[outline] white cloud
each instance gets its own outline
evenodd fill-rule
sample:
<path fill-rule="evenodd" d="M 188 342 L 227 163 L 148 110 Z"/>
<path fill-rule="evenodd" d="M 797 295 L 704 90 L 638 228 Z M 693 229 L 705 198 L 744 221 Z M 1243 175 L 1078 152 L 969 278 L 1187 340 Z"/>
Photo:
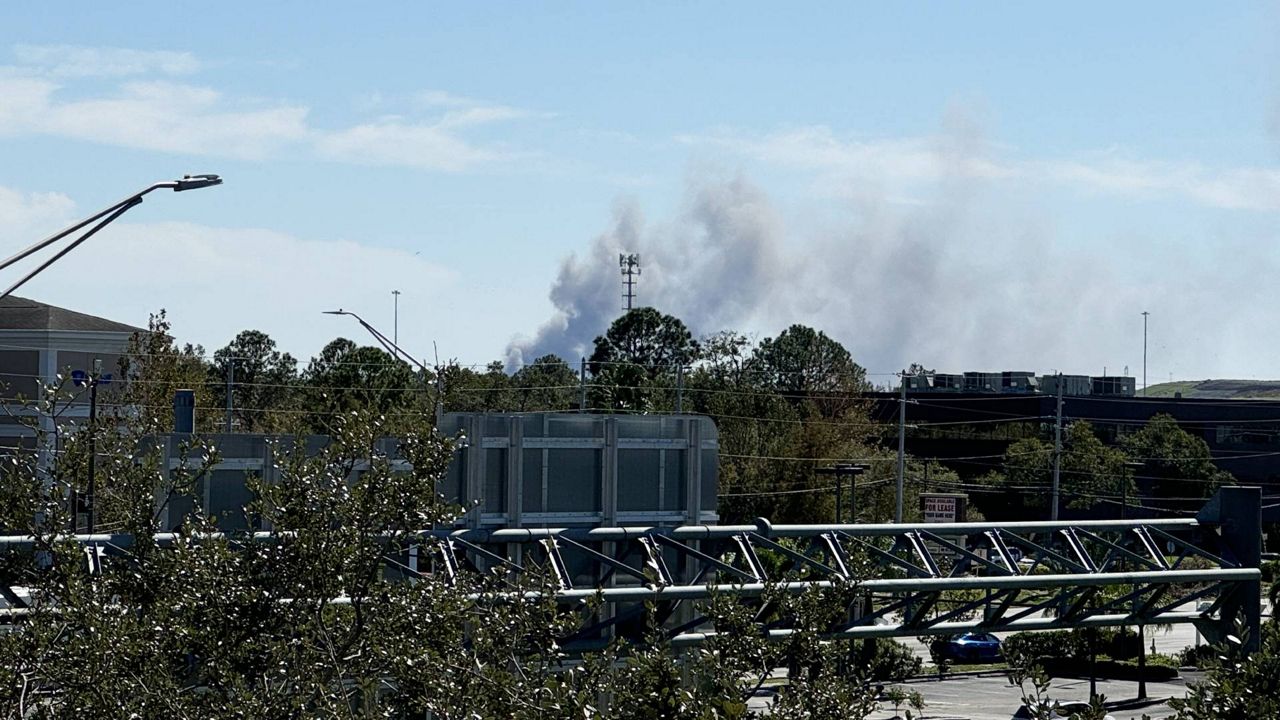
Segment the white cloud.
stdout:
<path fill-rule="evenodd" d="M 18 291 L 19 295 L 137 325 L 145 325 L 148 313 L 167 308 L 179 338 L 219 348 L 239 331 L 251 327 L 266 331 L 284 348 L 305 359 L 339 334 L 372 345 L 372 339 L 348 319 L 323 318 L 320 312 L 341 307 L 358 312 L 376 326 L 391 335 L 391 288 L 401 288 L 401 344 L 420 353 L 437 337 L 457 348 L 456 336 L 466 334 L 471 324 L 457 274 L 417 253 L 341 240 L 308 239 L 265 229 L 212 227 L 187 223 L 118 223 L 106 228 Z M 23 246 L 71 222 L 78 214 L 70 199 L 57 194 L 28 194 L 0 186 L 0 238 L 6 245 Z M 6 273 L 5 284 L 20 276 L 24 264 Z"/>
<path fill-rule="evenodd" d="M 531 117 L 527 110 L 439 91 L 424 91 L 409 100 L 417 110 L 414 117 L 388 116 L 333 129 L 317 128 L 308 122 L 309 108 L 300 104 L 250 102 L 225 95 L 212 87 L 139 77 L 112 88 L 77 96 L 63 86 L 63 77 L 174 74 L 197 71 L 199 64 L 191 54 L 88 47 L 19 45 L 13 51 L 24 66 L 0 67 L 0 138 L 45 135 L 158 152 L 261 160 L 298 147 L 328 160 L 371 165 L 401 166 L 452 172 L 517 160 L 536 155 L 467 139 L 467 128 Z M 371 109 L 387 102 L 375 93 L 365 104 Z"/>
<path fill-rule="evenodd" d="M 816 176 L 814 187 L 825 194 L 847 195 L 849 185 L 865 186 L 871 178 L 881 190 L 900 195 L 906 203 L 915 202 L 912 193 L 934 182 L 964 179 L 1059 184 L 1091 192 L 1156 200 L 1189 201 L 1210 208 L 1272 212 L 1280 209 L 1280 168 L 1256 167 L 1209 168 L 1197 163 L 1137 160 L 1110 153 L 1070 159 L 1025 159 L 1012 156 L 1011 151 L 976 141 L 976 146 L 950 152 L 951 145 L 975 143 L 973 139 L 947 134 L 935 136 L 871 139 L 845 138 L 824 126 L 806 126 L 773 133 L 759 134 L 722 130 L 706 135 L 686 135 L 679 138 L 685 144 L 716 148 L 776 166 L 811 172 Z M 962 159 L 961 166 L 953 166 L 956 158 Z"/>
<path fill-rule="evenodd" d="M 457 135 L 444 125 L 412 124 L 398 118 L 387 118 L 374 122 L 320 135 L 315 142 L 320 156 L 331 160 L 372 165 L 396 165 L 446 171 L 462 171 L 473 167 L 512 159 L 515 155 L 493 148 L 473 145 Z"/>
<path fill-rule="evenodd" d="M 39 238 L 53 233 L 69 218 L 76 204 L 68 197 L 60 193 L 23 193 L 0 185 L 0 245 L 9 248 L 19 248 L 32 244 Z"/>
<path fill-rule="evenodd" d="M 183 75 L 197 72 L 202 66 L 190 52 L 152 51 L 121 48 L 66 45 L 30 45 L 20 44 L 13 47 L 13 52 L 19 63 L 37 68 L 52 75 L 62 77 L 85 77 L 138 75 L 157 72 L 169 75 Z"/>
<path fill-rule="evenodd" d="M 1068 183 L 1098 192 L 1147 198 L 1186 199 L 1208 207 L 1236 210 L 1280 211 L 1280 169 L 1256 167 L 1241 167 L 1212 170 L 1195 163 L 1138 161 L 1116 157 L 1104 157 L 1090 161 L 1055 161 L 1028 165 L 1027 174 Z"/>
<path fill-rule="evenodd" d="M 307 108 L 287 105 L 262 108 L 236 108 L 218 92 L 210 88 L 160 81 L 126 83 L 113 95 L 77 100 L 61 100 L 57 97 L 58 85 L 48 80 L 11 74 L 0 75 L 0 96 L 6 99 L 0 107 L 0 135 L 17 136 L 43 134 L 126 147 L 175 153 L 259 159 L 288 144 L 305 140 L 311 134 L 306 122 Z"/>

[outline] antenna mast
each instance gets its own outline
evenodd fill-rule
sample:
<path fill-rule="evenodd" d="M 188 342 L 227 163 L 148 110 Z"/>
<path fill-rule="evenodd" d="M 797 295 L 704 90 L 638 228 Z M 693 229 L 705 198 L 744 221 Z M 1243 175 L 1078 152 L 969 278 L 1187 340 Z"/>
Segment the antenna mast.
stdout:
<path fill-rule="evenodd" d="M 635 277 L 641 275 L 641 263 L 639 254 L 625 254 L 619 253 L 619 264 L 623 280 L 624 291 L 622 297 L 624 302 L 623 310 L 628 312 L 633 309 Z"/>

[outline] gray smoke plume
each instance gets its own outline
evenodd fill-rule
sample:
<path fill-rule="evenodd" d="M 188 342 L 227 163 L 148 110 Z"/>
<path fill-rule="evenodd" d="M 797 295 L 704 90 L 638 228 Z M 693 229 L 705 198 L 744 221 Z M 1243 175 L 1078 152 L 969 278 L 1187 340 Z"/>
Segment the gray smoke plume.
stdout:
<path fill-rule="evenodd" d="M 748 323 L 765 298 L 776 300 L 788 269 L 780 248 L 783 228 L 764 193 L 741 176 L 691 182 L 685 206 L 676 221 L 648 229 L 641 212 L 633 203 L 621 203 L 615 208 L 612 227 L 594 240 L 584 256 L 572 255 L 564 261 L 549 294 L 557 313 L 540 328 L 533 339 L 511 342 L 506 354 L 508 368 L 517 367 L 549 352 L 571 361 L 590 354 L 592 343 L 622 313 L 621 282 L 617 259 L 619 253 L 640 253 L 643 265 L 637 288 L 636 306 L 651 306 L 682 319 L 696 335 Z"/>
<path fill-rule="evenodd" d="M 974 123 L 950 114 L 928 155 L 931 174 L 911 186 L 909 197 L 871 170 L 811 162 L 802 169 L 818 170 L 812 197 L 783 217 L 766 194 L 744 176 L 694 178 L 674 220 L 648 223 L 634 204 L 619 204 L 610 227 L 584 253 L 565 259 L 550 294 L 557 313 L 530 339 L 516 340 L 506 350 L 510 368 L 550 352 L 572 361 L 591 352 L 592 340 L 622 313 L 618 253 L 641 253 L 644 264 L 636 302 L 682 318 L 696 336 L 727 329 L 760 336 L 773 335 L 797 321 L 828 332 L 872 372 L 893 372 L 917 361 L 942 371 L 1011 369 L 1096 374 L 1129 366 L 1136 374 L 1142 363 L 1142 310 L 1151 310 L 1151 382 L 1177 377 L 1280 376 L 1280 370 L 1258 365 L 1275 352 L 1280 329 L 1271 309 L 1280 303 L 1280 291 L 1270 279 L 1279 264 L 1273 234 L 1263 223 L 1250 235 L 1202 237 L 1173 244 L 1144 234 L 1139 208 L 1101 237 L 1061 239 L 1053 210 L 1041 200 L 1052 195 L 1054 174 L 1033 163 L 1001 160 Z"/>

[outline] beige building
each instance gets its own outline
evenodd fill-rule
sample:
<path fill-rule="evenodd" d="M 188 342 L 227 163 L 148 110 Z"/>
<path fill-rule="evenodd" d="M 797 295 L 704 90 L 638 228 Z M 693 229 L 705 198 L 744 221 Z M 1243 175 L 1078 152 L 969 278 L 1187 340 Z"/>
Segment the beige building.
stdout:
<path fill-rule="evenodd" d="M 37 418 L 45 430 L 53 430 L 54 418 L 41 415 L 36 405 L 42 385 L 57 384 L 61 374 L 71 395 L 68 406 L 59 415 L 60 421 L 72 420 L 88 416 L 88 392 L 79 392 L 71 376 L 92 372 L 95 360 L 101 361 L 102 377 L 118 375 L 118 362 L 131 336 L 144 329 L 24 298 L 11 296 L 0 300 L 0 399 L 6 403 L 8 412 L 0 412 L 0 447 L 15 447 L 35 434 L 22 419 Z"/>

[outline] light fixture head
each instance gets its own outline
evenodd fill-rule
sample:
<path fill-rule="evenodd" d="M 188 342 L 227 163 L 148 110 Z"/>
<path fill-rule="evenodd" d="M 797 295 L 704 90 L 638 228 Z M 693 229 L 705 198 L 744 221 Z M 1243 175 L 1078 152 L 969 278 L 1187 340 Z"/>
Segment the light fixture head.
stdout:
<path fill-rule="evenodd" d="M 173 188 L 175 192 L 179 192 L 187 190 L 198 189 L 222 184 L 222 179 L 217 174 L 200 174 L 196 175 L 186 175 L 181 179 L 177 181 Z"/>

